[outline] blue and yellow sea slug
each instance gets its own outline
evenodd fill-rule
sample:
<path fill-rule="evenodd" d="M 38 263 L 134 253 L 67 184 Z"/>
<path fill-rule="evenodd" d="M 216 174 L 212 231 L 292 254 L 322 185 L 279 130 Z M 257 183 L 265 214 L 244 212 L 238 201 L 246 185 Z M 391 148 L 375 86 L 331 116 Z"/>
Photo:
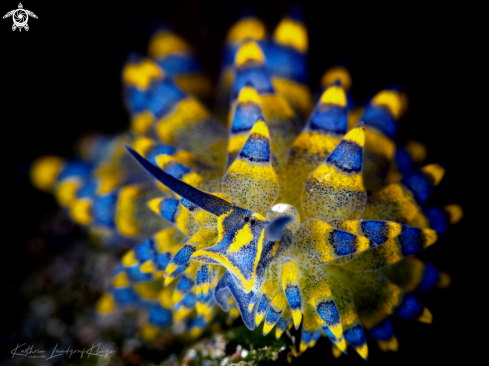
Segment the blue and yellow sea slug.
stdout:
<path fill-rule="evenodd" d="M 307 84 L 307 52 L 309 47 L 306 29 L 298 13 L 285 16 L 270 36 L 261 20 L 251 16 L 238 20 L 227 35 L 214 116 L 203 101 L 209 99 L 213 84 L 203 73 L 189 44 L 169 29 L 160 29 L 150 41 L 148 57 L 131 56 L 123 71 L 124 92 L 131 119 L 129 132 L 112 137 L 94 137 L 83 142 L 80 157 L 71 161 L 49 156 L 37 160 L 30 171 L 33 184 L 40 189 L 53 192 L 59 203 L 78 224 L 86 226 L 96 239 L 109 245 L 128 245 L 132 248 L 122 257 L 106 292 L 96 306 L 100 314 L 111 313 L 115 307 L 133 307 L 145 314 L 141 329 L 141 336 L 151 340 L 177 322 L 193 337 L 199 336 L 220 310 L 232 318 L 241 317 L 250 330 L 262 325 L 264 335 L 274 330 L 277 339 L 288 328 L 302 326 L 300 350 L 313 347 L 320 336 L 328 337 L 336 354 L 344 353 L 349 343 L 365 360 L 368 356 L 366 333 L 384 350 L 396 350 L 398 345 L 390 319 L 394 316 L 431 323 L 432 313 L 410 292 L 448 285 L 448 276 L 414 255 L 435 243 L 463 215 L 460 206 L 428 207 L 424 204 L 444 175 L 444 168 L 437 164 L 423 165 L 424 147 L 418 143 L 396 146 L 397 122 L 406 111 L 406 96 L 398 89 L 385 89 L 376 94 L 366 106 L 354 106 L 349 91 L 352 79 L 344 66 L 329 68 L 321 79 L 322 92 L 314 98 Z"/>

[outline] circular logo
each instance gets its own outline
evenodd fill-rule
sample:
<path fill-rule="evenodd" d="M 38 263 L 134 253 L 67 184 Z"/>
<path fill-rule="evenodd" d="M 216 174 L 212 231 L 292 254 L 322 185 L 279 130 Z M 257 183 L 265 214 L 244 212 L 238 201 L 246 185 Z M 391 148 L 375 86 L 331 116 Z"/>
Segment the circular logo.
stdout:
<path fill-rule="evenodd" d="M 13 21 L 15 25 L 16 26 L 20 28 L 25 26 L 27 24 L 28 20 L 28 16 L 27 12 L 23 9 L 16 9 L 12 15 Z"/>

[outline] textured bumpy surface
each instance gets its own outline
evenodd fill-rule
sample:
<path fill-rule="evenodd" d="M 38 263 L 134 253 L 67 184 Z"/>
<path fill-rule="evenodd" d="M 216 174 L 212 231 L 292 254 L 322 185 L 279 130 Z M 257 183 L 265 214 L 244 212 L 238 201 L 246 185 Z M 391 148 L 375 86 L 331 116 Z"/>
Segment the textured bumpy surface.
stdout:
<path fill-rule="evenodd" d="M 82 143 L 79 158 L 67 161 L 53 156 L 41 158 L 32 165 L 31 176 L 34 186 L 54 193 L 60 205 L 99 242 L 109 246 L 129 246 L 96 308 L 102 317 L 120 307 L 132 307 L 141 312 L 141 336 L 151 341 L 162 332 L 175 331 L 197 338 L 222 310 L 230 319 L 240 317 L 251 331 L 263 323 L 262 333 L 267 334 L 274 329 L 278 339 L 287 328 L 302 326 L 300 351 L 313 347 L 321 335 L 329 338 L 336 356 L 346 351 L 348 343 L 363 358 L 368 359 L 366 333 L 384 350 L 397 350 L 398 344 L 389 317 L 394 316 L 430 323 L 433 315 L 411 292 L 448 286 L 449 276 L 414 256 L 432 244 L 463 216 L 460 206 L 453 204 L 442 207 L 425 207 L 425 203 L 444 175 L 444 168 L 437 164 L 423 165 L 425 149 L 419 142 L 396 146 L 397 123 L 408 108 L 405 94 L 396 88 L 381 90 L 364 106 L 354 105 L 349 93 L 352 78 L 343 66 L 328 68 L 321 80 L 321 91 L 314 96 L 307 85 L 307 33 L 299 12 L 287 14 L 270 36 L 261 20 L 250 16 L 240 19 L 228 32 L 217 93 L 215 116 L 206 105 L 211 97 L 212 82 L 203 74 L 190 46 L 170 29 L 160 29 L 150 40 L 147 58 L 131 55 L 123 71 L 126 103 L 131 115 L 130 131 L 113 137 L 91 136 Z"/>

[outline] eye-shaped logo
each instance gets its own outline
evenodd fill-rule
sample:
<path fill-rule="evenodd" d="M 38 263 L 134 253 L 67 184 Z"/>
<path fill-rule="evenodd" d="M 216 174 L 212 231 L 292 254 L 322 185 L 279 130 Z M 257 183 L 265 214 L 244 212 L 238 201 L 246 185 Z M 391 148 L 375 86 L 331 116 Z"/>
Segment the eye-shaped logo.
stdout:
<path fill-rule="evenodd" d="M 37 19 L 38 17 L 32 12 L 23 8 L 23 4 L 19 3 L 18 8 L 11 11 L 4 15 L 3 18 L 4 19 L 8 17 L 12 16 L 13 22 L 12 30 L 14 31 L 18 28 L 20 32 L 23 27 L 27 32 L 29 29 L 28 22 L 29 16 L 33 17 Z"/>

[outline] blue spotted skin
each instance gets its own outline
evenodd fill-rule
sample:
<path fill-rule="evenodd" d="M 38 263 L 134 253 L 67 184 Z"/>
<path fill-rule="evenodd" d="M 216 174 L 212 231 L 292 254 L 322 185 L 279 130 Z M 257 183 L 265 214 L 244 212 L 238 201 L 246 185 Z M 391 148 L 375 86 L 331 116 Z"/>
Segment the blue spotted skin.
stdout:
<path fill-rule="evenodd" d="M 254 133 L 248 141 L 250 142 L 245 145 L 239 155 L 241 158 L 245 158 L 252 162 L 270 162 L 270 143 L 269 139 L 262 138 L 262 134 Z"/>
<path fill-rule="evenodd" d="M 350 173 L 360 173 L 362 169 L 363 148 L 356 143 L 351 141 L 346 140 L 342 140 L 325 161 L 331 165 L 336 167 L 343 172 Z"/>
<path fill-rule="evenodd" d="M 262 117 L 263 113 L 259 104 L 252 102 L 245 102 L 245 103 L 237 105 L 233 119 L 231 123 L 231 133 L 249 132 L 254 125 L 257 120 Z"/>
<path fill-rule="evenodd" d="M 329 301 L 327 302 L 321 302 L 317 307 L 317 311 L 320 316 L 329 328 L 335 326 L 341 322 L 338 310 L 334 302 L 333 301 Z"/>
<path fill-rule="evenodd" d="M 190 245 L 184 245 L 175 255 L 171 260 L 169 264 L 174 265 L 176 268 L 170 272 L 168 270 L 168 265 L 165 271 L 168 275 L 172 274 L 172 277 L 176 277 L 186 269 L 189 265 L 190 257 L 195 251 L 195 247 Z"/>
<path fill-rule="evenodd" d="M 243 321 L 250 331 L 255 328 L 255 322 L 254 313 L 249 311 L 249 304 L 253 305 L 252 300 L 256 298 L 255 293 L 252 291 L 246 293 L 238 286 L 230 273 L 226 272 L 220 279 L 215 289 L 215 296 L 217 304 L 226 312 L 229 308 L 229 303 L 227 293 L 228 292 L 233 296 L 239 308 Z"/>
<path fill-rule="evenodd" d="M 337 230 L 333 230 L 329 235 L 329 241 L 333 247 L 335 255 L 339 257 L 345 256 L 357 253 L 358 249 L 357 242 L 357 236 L 351 234 L 347 232 Z"/>
<path fill-rule="evenodd" d="M 267 311 L 267 312 L 265 320 L 265 325 L 266 325 L 271 328 L 280 320 L 283 310 L 284 309 L 277 310 L 270 306 Z"/>
<path fill-rule="evenodd" d="M 227 215 L 222 221 L 222 226 L 224 230 L 222 234 L 222 239 L 215 245 L 195 254 L 193 258 L 198 261 L 205 261 L 207 256 L 212 260 L 217 260 L 230 270 L 236 273 L 236 269 L 240 273 L 242 277 L 237 279 L 241 282 L 253 283 L 258 257 L 261 252 L 260 234 L 268 222 L 263 219 L 256 218 L 245 221 L 244 218 L 251 218 L 255 214 L 251 211 L 237 207 L 233 207 L 232 214 Z M 249 226 L 252 237 L 251 241 L 243 245 L 236 251 L 230 250 L 235 238 L 235 233 L 245 226 Z"/>

